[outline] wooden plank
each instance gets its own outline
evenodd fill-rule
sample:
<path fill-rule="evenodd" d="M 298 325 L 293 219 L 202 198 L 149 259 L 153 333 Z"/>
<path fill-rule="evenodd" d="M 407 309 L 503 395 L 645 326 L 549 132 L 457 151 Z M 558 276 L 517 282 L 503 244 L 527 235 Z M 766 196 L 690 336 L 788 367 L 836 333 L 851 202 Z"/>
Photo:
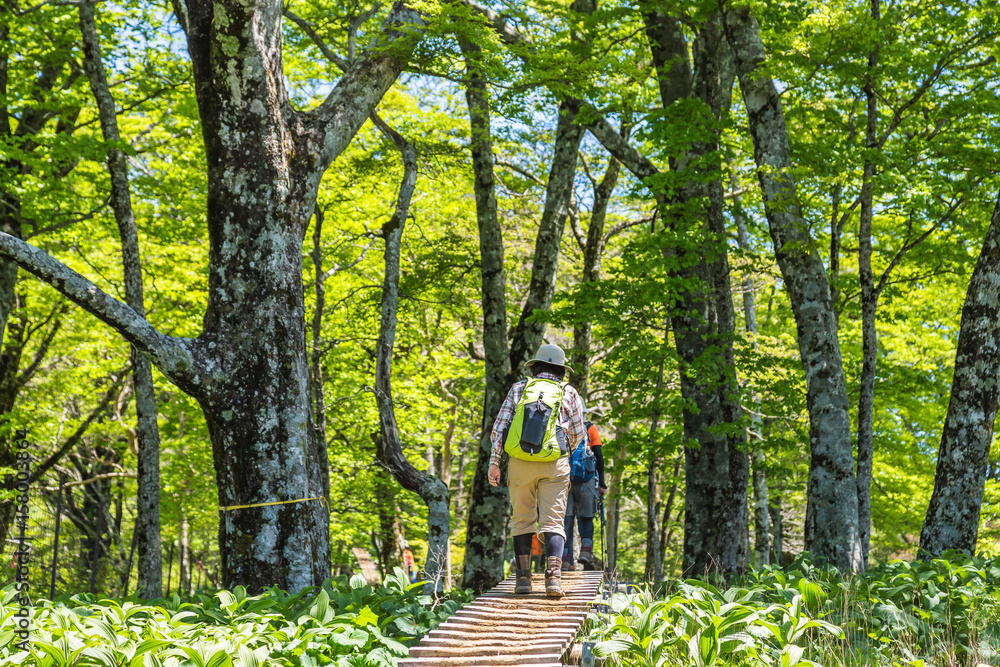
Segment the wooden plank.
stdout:
<path fill-rule="evenodd" d="M 512 655 L 519 656 L 526 652 L 532 655 L 542 656 L 547 655 L 550 661 L 559 660 L 568 644 L 568 639 L 566 642 L 543 644 L 527 647 L 520 644 L 509 644 L 505 645 L 494 643 L 490 645 L 478 646 L 469 646 L 464 644 L 459 646 L 428 646 L 420 645 L 411 647 L 409 654 L 412 657 L 487 657 Z"/>
<path fill-rule="evenodd" d="M 524 603 L 508 600 L 497 600 L 487 604 L 477 604 L 464 607 L 463 610 L 495 615 L 499 612 L 511 612 L 510 617 L 514 616 L 514 612 L 522 612 L 527 614 L 551 616 L 555 615 L 566 616 L 578 616 L 587 617 L 587 605 L 563 606 L 565 607 Z"/>
<path fill-rule="evenodd" d="M 426 646 L 447 647 L 452 648 L 456 646 L 486 647 L 497 646 L 519 646 L 527 650 L 537 646 L 544 646 L 550 644 L 558 644 L 565 647 L 573 642 L 573 636 L 569 634 L 555 636 L 550 635 L 531 639 L 522 638 L 512 641 L 510 637 L 476 638 L 465 637 L 457 639 L 453 637 L 424 637 L 418 646 L 411 647 L 415 650 Z M 414 657 L 418 655 L 411 650 L 410 655 Z"/>
<path fill-rule="evenodd" d="M 513 623 L 507 622 L 503 619 L 480 619 L 460 618 L 453 621 L 447 621 L 439 625 L 439 629 L 452 630 L 467 630 L 478 629 L 484 631 L 493 631 L 497 632 L 504 631 L 516 632 L 538 631 L 542 629 L 557 629 L 574 630 L 581 625 L 583 621 L 570 624 L 566 622 L 545 624 L 538 623 L 520 622 Z"/>
<path fill-rule="evenodd" d="M 425 666 L 458 667 L 516 667 L 520 665 L 531 665 L 535 667 L 563 667 L 558 655 L 544 654 L 542 655 L 511 655 L 489 656 L 455 657 L 437 657 L 405 658 L 398 661 L 398 667 L 421 667 Z"/>
<path fill-rule="evenodd" d="M 488 633 L 493 636 L 473 635 L 461 637 L 424 637 L 420 642 L 420 646 L 459 646 L 494 646 L 499 643 L 508 645 L 516 643 L 520 646 L 529 646 L 537 644 L 557 644 L 573 640 L 573 635 L 568 632 L 559 634 L 547 634 L 534 637 L 512 637 L 496 633 Z"/>
<path fill-rule="evenodd" d="M 561 628 L 555 629 L 547 628 L 534 632 L 516 632 L 489 630 L 480 630 L 464 629 L 454 629 L 436 630 L 424 636 L 424 640 L 432 641 L 443 640 L 455 641 L 470 640 L 474 641 L 480 640 L 506 639 L 512 641 L 530 640 L 569 636 L 574 634 L 574 629 L 568 628 Z"/>
<path fill-rule="evenodd" d="M 544 574 L 534 574 L 532 583 L 533 593 L 525 595 L 514 595 L 514 578 L 510 577 L 460 610 L 425 636 L 419 645 L 411 647 L 409 657 L 398 662 L 400 667 L 510 667 L 521 665 L 533 667 L 562 667 L 561 658 L 569 652 L 603 581 L 603 573 L 571 573 L 563 572 L 562 585 L 566 595 L 560 598 L 550 598 L 544 594 Z"/>
<path fill-rule="evenodd" d="M 515 634 L 521 634 L 545 630 L 558 631 L 569 630 L 579 627 L 581 621 L 577 620 L 555 619 L 545 622 L 521 621 L 505 621 L 505 619 L 485 619 L 481 617 L 467 617 L 452 617 L 439 625 L 437 629 L 446 630 L 462 630 L 462 628 L 447 627 L 445 623 L 464 626 L 477 627 L 482 631 L 509 632 Z"/>

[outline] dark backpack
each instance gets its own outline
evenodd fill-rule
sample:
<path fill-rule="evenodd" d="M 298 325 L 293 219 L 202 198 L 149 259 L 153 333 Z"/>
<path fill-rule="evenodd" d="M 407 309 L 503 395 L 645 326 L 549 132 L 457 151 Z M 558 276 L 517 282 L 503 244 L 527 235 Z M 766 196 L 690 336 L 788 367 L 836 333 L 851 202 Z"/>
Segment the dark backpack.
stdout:
<path fill-rule="evenodd" d="M 588 482 L 596 476 L 596 458 L 590 446 L 589 429 L 592 423 L 588 421 L 585 424 L 585 437 L 574 450 L 571 457 L 571 481 L 576 482 Z"/>

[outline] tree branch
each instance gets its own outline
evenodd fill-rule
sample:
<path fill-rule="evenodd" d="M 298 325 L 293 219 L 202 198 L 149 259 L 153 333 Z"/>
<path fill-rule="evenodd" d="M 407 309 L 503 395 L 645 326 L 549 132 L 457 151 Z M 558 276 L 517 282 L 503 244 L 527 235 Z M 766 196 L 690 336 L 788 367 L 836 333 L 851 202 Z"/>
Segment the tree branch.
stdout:
<path fill-rule="evenodd" d="M 206 382 L 207 363 L 196 352 L 196 340 L 166 336 L 161 333 L 146 320 L 122 302 L 108 295 L 89 280 L 42 250 L 8 234 L 0 232 L 0 256 L 16 263 L 22 268 L 44 281 L 75 303 L 114 329 L 143 352 L 149 355 L 160 370 L 181 388 L 194 390 Z"/>
<path fill-rule="evenodd" d="M 320 127 L 325 133 L 319 152 L 319 164 L 326 167 L 345 149 L 365 120 L 373 112 L 384 95 L 396 80 L 406 65 L 409 56 L 416 44 L 414 33 L 427 25 L 420 13 L 397 1 L 383 24 L 382 39 L 370 51 L 368 55 L 352 63 L 322 104 L 305 116 L 314 124 Z"/>

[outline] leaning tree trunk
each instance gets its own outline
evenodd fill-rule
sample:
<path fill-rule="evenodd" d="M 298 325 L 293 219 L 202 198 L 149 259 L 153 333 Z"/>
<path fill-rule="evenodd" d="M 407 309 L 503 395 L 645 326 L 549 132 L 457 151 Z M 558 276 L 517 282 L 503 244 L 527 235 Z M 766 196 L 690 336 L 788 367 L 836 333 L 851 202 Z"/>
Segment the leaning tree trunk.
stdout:
<path fill-rule="evenodd" d="M 428 507 L 428 550 L 424 571 L 431 591 L 443 591 L 448 561 L 448 549 L 450 533 L 450 496 L 448 487 L 442 480 L 430 473 L 417 470 L 409 461 L 403 452 L 392 399 L 391 368 L 397 321 L 402 237 L 417 176 L 416 150 L 403 137 L 373 116 L 378 128 L 392 140 L 401 154 L 404 166 L 404 173 L 393 217 L 382 227 L 382 235 L 385 242 L 384 262 L 385 268 L 381 306 L 380 332 L 377 345 L 375 391 L 380 420 L 379 447 L 380 459 L 403 487 L 420 495 Z"/>
<path fill-rule="evenodd" d="M 801 361 L 805 372 L 810 423 L 811 458 L 807 502 L 805 547 L 820 561 L 834 565 L 842 571 L 856 571 L 861 565 L 856 484 L 847 392 L 828 277 L 802 214 L 791 170 L 791 154 L 779 95 L 772 78 L 760 69 L 767 58 L 756 21 L 746 8 L 735 8 L 725 13 L 724 26 L 735 56 L 739 80 L 748 117 L 763 200 L 776 255 L 796 321 Z"/>
<path fill-rule="evenodd" d="M 79 5 L 79 18 L 84 50 L 84 67 L 97 104 L 103 136 L 108 145 L 107 163 L 111 179 L 111 202 L 120 234 L 126 302 L 139 317 L 145 317 L 141 264 L 138 241 L 138 232 L 132 207 L 126 155 L 118 145 L 120 141 L 115 104 L 105 74 L 95 15 L 96 0 L 86 0 Z M 160 534 L 160 440 L 151 362 L 133 345 L 130 350 L 135 391 L 135 406 L 137 419 L 136 434 L 138 446 L 136 543 L 138 555 L 138 595 L 147 598 L 161 597 L 162 593 L 162 554 Z"/>
<path fill-rule="evenodd" d="M 975 553 L 988 459 L 1000 395 L 1000 242 L 1000 196 L 989 229 L 969 286 L 963 307 L 951 395 L 938 457 L 934 489 L 921 533 L 920 548 L 927 555 L 936 557 L 949 548 Z"/>
<path fill-rule="evenodd" d="M 581 289 L 585 289 L 588 284 L 592 285 L 600 280 L 601 262 L 605 244 L 604 230 L 607 212 L 620 170 L 620 162 L 611 156 L 605 173 L 600 182 L 593 185 L 594 199 L 583 252 L 583 266 L 581 274 Z M 575 325 L 573 336 L 574 345 L 571 354 L 571 362 L 573 369 L 570 376 L 571 383 L 586 403 L 589 391 L 590 359 L 592 336 L 592 318 L 586 317 Z M 623 135 L 627 135 L 627 129 L 623 128 Z"/>
<path fill-rule="evenodd" d="M 537 310 L 547 311 L 551 308 L 555 287 L 560 247 L 572 196 L 579 148 L 585 129 L 576 123 L 576 110 L 572 105 L 561 103 L 558 118 L 554 143 L 554 153 L 546 188 L 546 197 L 536 239 L 529 290 L 521 315 L 512 335 L 510 351 L 512 371 L 516 372 L 523 368 L 524 363 L 533 357 L 542 340 L 546 323 L 529 320 Z"/>

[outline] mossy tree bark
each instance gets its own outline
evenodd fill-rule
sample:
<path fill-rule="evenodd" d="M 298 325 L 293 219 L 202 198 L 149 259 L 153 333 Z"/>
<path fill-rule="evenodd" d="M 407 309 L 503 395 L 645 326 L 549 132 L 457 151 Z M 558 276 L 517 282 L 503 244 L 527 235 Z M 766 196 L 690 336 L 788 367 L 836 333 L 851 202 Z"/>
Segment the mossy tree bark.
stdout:
<path fill-rule="evenodd" d="M 771 77 L 762 69 L 767 57 L 756 20 L 747 8 L 734 8 L 724 11 L 724 30 L 734 53 L 741 91 L 747 112 L 762 196 L 776 255 L 796 321 L 800 355 L 806 377 L 811 456 L 806 518 L 806 548 L 819 560 L 835 566 L 842 571 L 855 571 L 861 566 L 857 493 L 848 399 L 829 280 L 802 213 L 791 168 L 791 155 L 780 97 Z"/>
<path fill-rule="evenodd" d="M 949 548 L 975 553 L 989 454 L 1000 397 L 1000 263 L 1000 198 L 999 196 L 987 234 L 969 286 L 963 307 L 951 395 L 938 456 L 934 489 L 921 533 L 920 548 L 925 554 L 936 557 Z"/>

